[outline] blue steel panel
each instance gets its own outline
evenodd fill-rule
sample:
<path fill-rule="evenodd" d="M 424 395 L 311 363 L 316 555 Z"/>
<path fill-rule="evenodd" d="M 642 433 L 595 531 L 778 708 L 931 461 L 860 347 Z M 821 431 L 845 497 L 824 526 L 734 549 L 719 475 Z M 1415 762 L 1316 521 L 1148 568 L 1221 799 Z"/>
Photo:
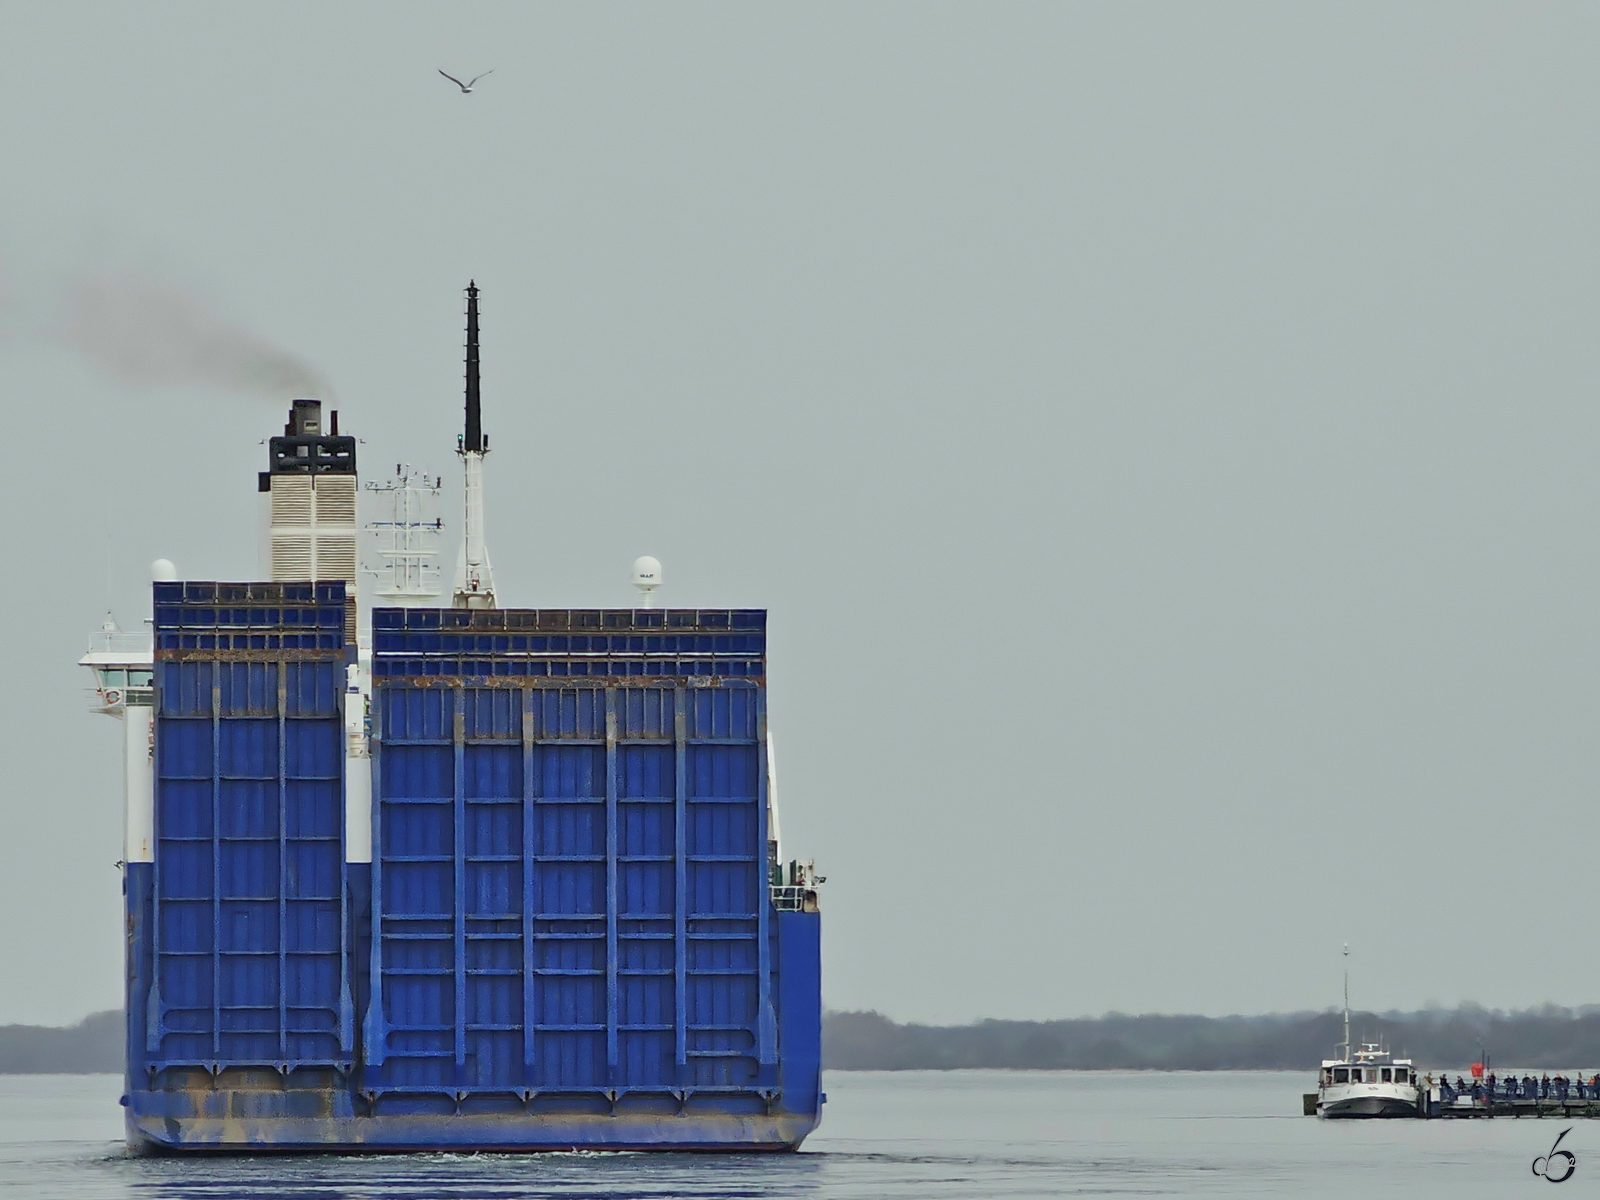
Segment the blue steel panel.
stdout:
<path fill-rule="evenodd" d="M 385 1044 L 367 1050 L 381 1088 L 413 1091 L 712 1090 L 763 1087 L 761 1063 L 775 1060 L 767 922 L 763 719 L 759 686 L 695 686 L 715 665 L 671 661 L 672 678 L 617 681 L 625 655 L 704 653 L 750 655 L 759 680 L 764 614 L 477 613 L 379 610 L 375 681 L 381 745 L 378 755 L 379 862 L 374 870 L 378 952 Z M 579 636 L 573 628 L 641 619 L 711 627 L 742 621 L 750 635 Z M 463 655 L 525 657 L 525 683 L 500 685 L 504 660 L 466 662 Z M 567 672 L 567 684 L 537 682 L 536 666 Z M 540 637 L 513 633 L 534 623 L 569 631 Z M 606 655 L 611 662 L 555 662 L 575 654 Z M 507 633 L 478 632 L 500 621 Z"/>
<path fill-rule="evenodd" d="M 681 1084 L 688 1083 L 688 850 L 688 695 L 683 689 L 674 689 L 674 827 L 673 844 L 674 866 L 674 1079 Z"/>
<path fill-rule="evenodd" d="M 617 792 L 616 749 L 617 727 L 614 689 L 605 690 L 605 790 L 606 946 L 605 952 L 606 992 L 606 1084 L 614 1084 L 618 1059 L 619 982 L 619 909 L 617 846 Z"/>
<path fill-rule="evenodd" d="M 350 1056 L 348 975 L 343 934 L 345 907 L 342 842 L 342 664 L 336 652 L 281 645 L 285 629 L 327 625 L 332 641 L 342 640 L 343 591 L 307 585 L 157 584 L 155 847 L 149 949 L 151 967 L 142 1066 L 153 1073 L 167 1066 L 195 1064 L 217 1071 L 240 1065 L 336 1065 Z M 238 608 L 215 607 L 218 597 L 249 602 Z M 215 631 L 231 628 L 226 645 Z"/>
<path fill-rule="evenodd" d="M 816 1113 L 820 1106 L 821 1060 L 821 994 L 820 917 L 817 913 L 783 912 L 776 914 L 775 931 L 778 947 L 779 1035 L 783 1051 L 778 1074 L 785 1107 L 797 1112 Z"/>
<path fill-rule="evenodd" d="M 538 1037 L 539 1011 L 535 971 L 536 958 L 532 951 L 537 914 L 540 910 L 536 857 L 539 842 L 536 835 L 534 777 L 535 748 L 534 737 L 534 716 L 535 692 L 523 688 L 520 699 L 521 793 L 520 800 L 522 903 L 520 983 L 522 994 L 522 1063 L 524 1080 L 538 1075 L 539 1053 Z"/>

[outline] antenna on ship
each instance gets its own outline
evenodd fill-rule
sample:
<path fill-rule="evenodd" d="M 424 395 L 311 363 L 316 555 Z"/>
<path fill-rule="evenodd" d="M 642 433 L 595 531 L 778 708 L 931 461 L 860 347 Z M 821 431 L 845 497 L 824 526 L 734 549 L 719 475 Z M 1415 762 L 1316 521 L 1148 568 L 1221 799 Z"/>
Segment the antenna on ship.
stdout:
<path fill-rule="evenodd" d="M 374 580 L 373 593 L 385 606 L 437 607 L 443 587 L 439 547 L 443 527 L 438 511 L 442 481 L 437 476 L 397 462 L 392 480 L 384 483 L 367 482 L 364 489 L 383 502 L 388 510 L 365 526 L 362 572 Z"/>
<path fill-rule="evenodd" d="M 464 465 L 464 521 L 463 542 L 452 594 L 452 608 L 489 609 L 496 606 L 492 571 L 484 535 L 483 460 L 488 451 L 488 443 L 482 432 L 479 371 L 479 347 L 478 288 L 472 280 L 467 290 L 466 329 L 465 428 L 457 446 Z"/>
<path fill-rule="evenodd" d="M 1349 950 L 1348 943 L 1345 943 L 1343 948 L 1344 966 L 1344 1026 L 1343 1057 L 1345 1061 L 1349 1061 L 1350 1055 L 1350 1040 L 1349 1031 L 1350 1019 L 1348 989 L 1348 964 Z"/>
<path fill-rule="evenodd" d="M 650 610 L 653 606 L 653 591 L 663 583 L 662 565 L 658 559 L 645 554 L 635 560 L 631 569 L 631 582 L 641 595 L 641 607 Z"/>

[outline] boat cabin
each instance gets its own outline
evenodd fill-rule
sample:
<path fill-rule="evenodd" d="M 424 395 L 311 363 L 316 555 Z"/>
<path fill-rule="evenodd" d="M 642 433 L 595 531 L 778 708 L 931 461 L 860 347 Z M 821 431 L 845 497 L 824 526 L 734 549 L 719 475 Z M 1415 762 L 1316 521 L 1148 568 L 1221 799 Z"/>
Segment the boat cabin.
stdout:
<path fill-rule="evenodd" d="M 1322 1082 L 1324 1086 L 1349 1083 L 1381 1083 L 1412 1084 L 1416 1082 L 1411 1060 L 1399 1060 L 1389 1065 L 1377 1065 L 1366 1062 L 1351 1063 L 1339 1060 L 1325 1060 L 1322 1064 Z"/>

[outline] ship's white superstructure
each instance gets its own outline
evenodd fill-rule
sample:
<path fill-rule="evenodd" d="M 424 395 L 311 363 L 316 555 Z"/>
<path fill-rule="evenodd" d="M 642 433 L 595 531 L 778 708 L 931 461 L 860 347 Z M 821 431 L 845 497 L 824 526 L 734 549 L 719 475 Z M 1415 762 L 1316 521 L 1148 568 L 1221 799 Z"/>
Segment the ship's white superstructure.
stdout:
<path fill-rule="evenodd" d="M 110 615 L 78 664 L 89 668 L 94 678 L 93 710 L 121 720 L 123 736 L 124 828 L 123 862 L 149 863 L 154 861 L 153 746 L 153 636 L 149 630 L 124 632 Z M 170 578 L 171 564 L 159 559 L 153 572 L 157 578 Z"/>

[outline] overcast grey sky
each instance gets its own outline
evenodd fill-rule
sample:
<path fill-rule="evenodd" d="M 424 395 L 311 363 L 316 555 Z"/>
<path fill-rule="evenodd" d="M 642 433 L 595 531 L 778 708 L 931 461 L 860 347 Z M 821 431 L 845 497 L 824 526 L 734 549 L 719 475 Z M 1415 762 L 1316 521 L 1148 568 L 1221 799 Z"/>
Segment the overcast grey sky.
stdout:
<path fill-rule="evenodd" d="M 1600 884 L 1595 522 L 1598 10 L 1593 4 L 1355 3 L 85 4 L 3 2 L 0 19 L 0 396 L 10 431 L 0 630 L 9 686 L 0 691 L 0 1021 L 62 1022 L 120 1002 L 118 734 L 87 709 L 79 656 L 110 599 L 126 625 L 141 616 L 148 560 L 166 554 L 192 579 L 255 574 L 255 475 L 289 394 L 223 387 L 214 363 L 129 362 L 129 349 L 73 336 L 87 288 L 134 296 L 133 345 L 210 322 L 244 346 L 277 345 L 329 379 L 370 476 L 403 459 L 454 475 L 463 285 L 482 285 L 490 538 L 504 602 L 521 606 L 629 605 L 632 557 L 663 558 L 669 604 L 771 607 L 771 705 L 781 747 L 786 847 L 825 871 L 825 1000 L 935 1021 L 1135 1011 L 1252 1012 L 1337 1004 L 1342 941 L 1355 947 L 1354 1001 L 1367 1007 L 1600 1002 L 1583 900 Z M 463 97 L 435 71 L 493 74 Z"/>

